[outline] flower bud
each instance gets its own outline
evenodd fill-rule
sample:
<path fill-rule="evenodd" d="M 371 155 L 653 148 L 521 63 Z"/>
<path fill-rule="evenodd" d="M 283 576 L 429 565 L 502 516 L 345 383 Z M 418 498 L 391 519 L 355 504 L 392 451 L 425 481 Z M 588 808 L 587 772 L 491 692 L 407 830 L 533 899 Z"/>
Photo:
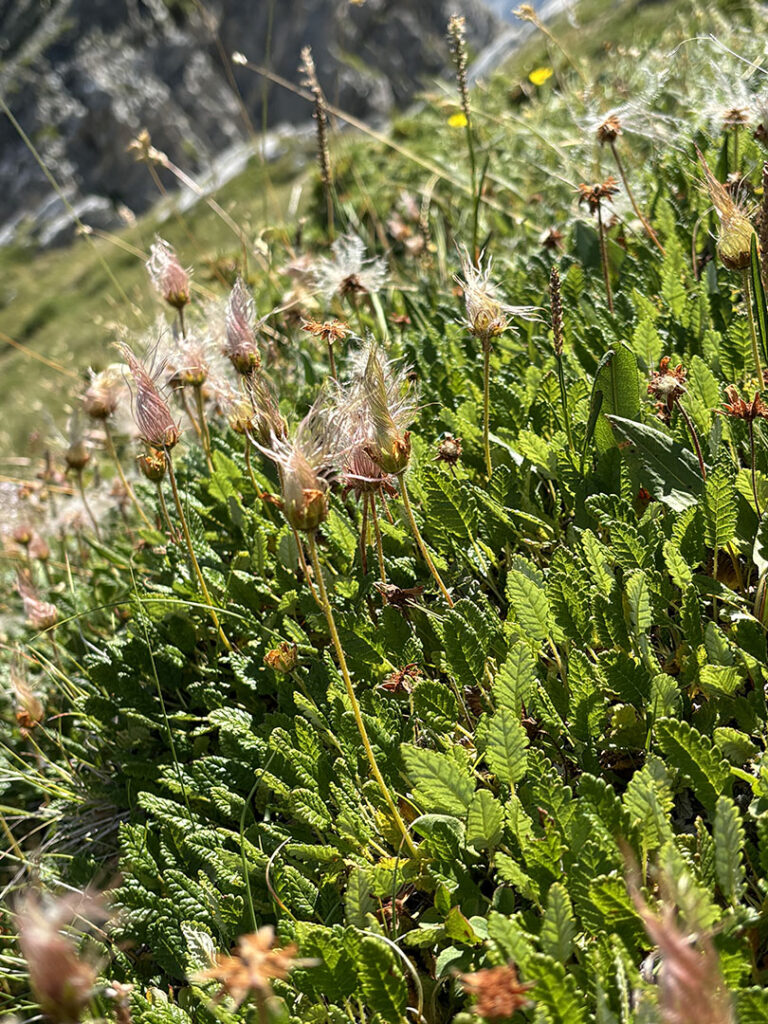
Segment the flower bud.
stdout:
<path fill-rule="evenodd" d="M 138 461 L 139 468 L 144 477 L 152 482 L 158 482 L 163 479 L 166 471 L 166 460 L 164 452 L 154 449 L 150 449 L 150 451 L 139 456 Z"/>
<path fill-rule="evenodd" d="M 151 281 L 158 292 L 167 303 L 177 309 L 182 309 L 190 300 L 190 279 L 189 272 L 182 267 L 172 247 L 162 239 L 158 238 L 152 245 L 150 249 L 150 257 L 146 264 Z"/>

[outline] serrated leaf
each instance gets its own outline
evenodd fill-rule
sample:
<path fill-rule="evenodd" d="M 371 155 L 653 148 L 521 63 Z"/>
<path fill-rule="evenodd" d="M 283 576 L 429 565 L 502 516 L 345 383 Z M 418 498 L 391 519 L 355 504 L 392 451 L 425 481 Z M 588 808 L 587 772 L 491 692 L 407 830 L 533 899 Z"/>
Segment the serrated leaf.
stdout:
<path fill-rule="evenodd" d="M 527 765 L 527 755 L 526 750 L 529 740 L 518 716 L 505 708 L 501 708 L 492 715 L 487 726 L 485 756 L 491 768 L 500 780 L 512 785 L 519 781 L 524 776 Z"/>
<path fill-rule="evenodd" d="M 723 895 L 733 903 L 737 902 L 743 891 L 745 884 L 745 871 L 743 861 L 743 850 L 745 838 L 740 812 L 733 800 L 722 795 L 718 800 L 715 809 L 714 830 L 715 867 L 718 884 Z"/>
<path fill-rule="evenodd" d="M 586 1024 L 588 1018 L 584 999 L 573 976 L 566 973 L 565 968 L 549 956 L 542 954 L 532 954 L 526 967 L 526 980 L 536 982 L 530 995 L 537 1005 L 545 1009 L 549 1020 L 554 1024 Z"/>
<path fill-rule="evenodd" d="M 366 937 L 360 944 L 360 956 L 357 965 L 363 999 L 372 1013 L 378 1015 L 385 1024 L 401 1024 L 404 1018 L 407 999 L 407 989 L 399 966 L 394 956 L 381 941 Z"/>
<path fill-rule="evenodd" d="M 664 719 L 657 724 L 658 742 L 667 758 L 668 763 L 679 770 L 690 779 L 696 796 L 713 816 L 718 796 L 730 794 L 731 778 L 728 764 L 722 760 L 715 747 L 687 722 Z"/>
<path fill-rule="evenodd" d="M 463 771 L 452 757 L 435 751 L 403 745 L 402 752 L 406 768 L 414 787 L 414 795 L 416 802 L 426 810 L 464 816 L 474 793 L 474 784 L 467 772 Z"/>
<path fill-rule="evenodd" d="M 533 689 L 536 682 L 535 662 L 529 647 L 521 641 L 517 641 L 511 646 L 504 662 L 498 671 L 493 682 L 492 690 L 497 706 L 507 709 L 518 715 Z"/>
<path fill-rule="evenodd" d="M 703 503 L 706 543 L 716 551 L 724 547 L 734 539 L 737 519 L 737 511 L 733 483 L 726 471 L 720 467 L 708 476 L 705 487 Z"/>
<path fill-rule="evenodd" d="M 543 641 L 549 636 L 552 627 L 550 606 L 545 589 L 521 571 L 511 570 L 508 575 L 506 590 L 508 600 L 514 611 L 516 619 L 524 633 L 532 639 L 538 641 Z"/>
<path fill-rule="evenodd" d="M 573 951 L 573 940 L 576 933 L 576 925 L 570 898 L 566 889 L 561 883 L 555 883 L 550 887 L 547 897 L 547 903 L 541 930 L 541 942 L 543 951 L 557 961 L 564 964 L 570 959 Z"/>
<path fill-rule="evenodd" d="M 447 733 L 452 731 L 458 719 L 458 705 L 455 697 L 446 684 L 431 680 L 421 680 L 415 688 L 412 697 L 414 714 L 423 721 L 425 725 L 439 733 Z"/>
<path fill-rule="evenodd" d="M 503 809 L 500 803 L 488 790 L 480 789 L 473 796 L 468 809 L 466 829 L 466 840 L 467 844 L 477 849 L 487 849 L 495 847 L 501 838 L 503 825 Z"/>

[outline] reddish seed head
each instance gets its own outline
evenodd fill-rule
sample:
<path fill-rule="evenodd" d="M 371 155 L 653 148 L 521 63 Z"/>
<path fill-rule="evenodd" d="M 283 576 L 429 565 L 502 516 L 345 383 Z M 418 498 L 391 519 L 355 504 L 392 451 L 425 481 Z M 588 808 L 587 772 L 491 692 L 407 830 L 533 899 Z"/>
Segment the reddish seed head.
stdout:
<path fill-rule="evenodd" d="M 285 979 L 292 968 L 307 962 L 296 960 L 297 947 L 292 944 L 281 949 L 274 946 L 274 929 L 270 926 L 264 926 L 255 933 L 241 936 L 232 955 L 218 955 L 212 967 L 198 974 L 196 980 L 215 980 L 221 983 L 221 989 L 216 998 L 221 999 L 224 994 L 229 994 L 238 1006 L 251 994 L 261 1007 L 272 994 L 271 979 Z"/>
<path fill-rule="evenodd" d="M 728 403 L 724 403 L 722 412 L 727 416 L 741 419 L 747 422 L 751 422 L 758 418 L 768 419 L 768 408 L 760 396 L 760 392 L 755 392 L 752 402 L 747 402 L 739 396 L 738 392 L 732 384 L 726 387 Z"/>
<path fill-rule="evenodd" d="M 157 449 L 170 449 L 175 446 L 180 437 L 180 431 L 171 414 L 168 404 L 161 395 L 154 381 L 144 366 L 135 356 L 127 345 L 122 345 L 121 350 L 130 370 L 135 387 L 133 410 L 135 421 L 142 439 L 148 444 Z"/>
<path fill-rule="evenodd" d="M 282 674 L 288 674 L 293 671 L 297 664 L 298 658 L 298 649 L 296 644 L 291 644 L 286 641 L 281 641 L 275 648 L 267 652 L 264 658 L 265 664 L 276 672 Z"/>
<path fill-rule="evenodd" d="M 157 238 L 150 248 L 150 256 L 146 263 L 146 267 L 152 282 L 158 293 L 168 304 L 177 309 L 182 309 L 190 300 L 190 276 L 189 271 L 183 268 L 170 244 L 161 238 Z"/>
<path fill-rule="evenodd" d="M 27 624 L 33 629 L 40 631 L 51 629 L 56 623 L 58 619 L 58 612 L 56 606 L 40 599 L 31 581 L 27 575 L 19 573 L 17 577 L 17 589 L 23 605 L 26 616 Z"/>
<path fill-rule="evenodd" d="M 517 1010 L 530 1004 L 531 1000 L 528 994 L 534 983 L 520 983 L 515 966 L 511 964 L 484 969 L 473 973 L 458 975 L 465 990 L 476 997 L 474 1011 L 477 1015 L 490 1022 L 504 1021 L 513 1016 Z"/>

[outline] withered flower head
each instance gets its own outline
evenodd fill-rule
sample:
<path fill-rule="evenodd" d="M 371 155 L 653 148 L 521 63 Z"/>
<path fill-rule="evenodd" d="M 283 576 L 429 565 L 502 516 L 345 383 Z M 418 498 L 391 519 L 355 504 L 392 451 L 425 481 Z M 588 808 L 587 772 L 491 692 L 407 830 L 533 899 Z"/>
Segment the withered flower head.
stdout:
<path fill-rule="evenodd" d="M 302 318 L 301 325 L 302 330 L 326 341 L 327 344 L 331 345 L 338 340 L 342 340 L 350 333 L 350 329 L 347 323 L 341 320 L 333 319 L 322 322 L 314 319 L 310 319 Z"/>
<path fill-rule="evenodd" d="M 168 242 L 158 237 L 150 248 L 150 256 L 146 263 L 146 267 L 153 285 L 159 294 L 168 304 L 177 309 L 182 309 L 190 300 L 190 272 L 182 267 L 174 250 Z"/>
<path fill-rule="evenodd" d="M 83 408 L 87 416 L 95 420 L 107 420 L 116 410 L 125 387 L 124 381 L 118 365 L 111 365 L 99 373 L 90 372 L 90 383 L 83 396 Z"/>
<path fill-rule="evenodd" d="M 50 556 L 50 548 L 46 540 L 39 533 L 35 532 L 30 541 L 28 547 L 29 556 L 41 562 L 47 562 Z"/>
<path fill-rule="evenodd" d="M 739 396 L 738 391 L 733 385 L 728 385 L 726 391 L 728 402 L 723 404 L 723 413 L 730 417 L 742 419 L 747 422 L 751 422 L 758 418 L 768 419 L 768 407 L 763 401 L 758 391 L 751 402 L 747 402 Z"/>
<path fill-rule="evenodd" d="M 298 425 L 292 438 L 277 435 L 273 432 L 267 444 L 259 444 L 260 449 L 279 466 L 284 515 L 294 529 L 307 532 L 315 530 L 327 516 L 327 474 L 335 469 L 342 452 L 345 441 L 345 430 L 339 409 L 330 407 L 325 394 L 321 394 L 309 412 Z"/>
<path fill-rule="evenodd" d="M 734 107 L 725 111 L 723 115 L 722 123 L 723 129 L 736 129 L 750 123 L 750 110 L 746 107 Z"/>
<path fill-rule="evenodd" d="M 195 333 L 187 333 L 176 338 L 168 352 L 165 369 L 168 375 L 167 380 L 172 387 L 186 386 L 199 388 L 208 381 L 211 374 L 211 361 L 213 354 L 210 339 L 206 336 Z"/>
<path fill-rule="evenodd" d="M 238 373 L 247 375 L 260 368 L 261 360 L 254 327 L 255 313 L 254 300 L 244 281 L 239 276 L 230 294 L 226 318 L 226 340 L 225 353 Z"/>
<path fill-rule="evenodd" d="M 44 910 L 37 897 L 28 897 L 19 910 L 19 946 L 27 964 L 32 992 L 46 1017 L 55 1024 L 72 1024 L 80 1019 L 92 998 L 97 979 L 96 968 L 79 957 L 72 941 L 60 933 L 65 923 L 81 913 L 78 902 L 70 898 L 61 900 Z"/>
<path fill-rule="evenodd" d="M 535 983 L 520 983 L 514 964 L 508 964 L 459 975 L 459 979 L 465 991 L 475 996 L 474 1012 L 483 1019 L 492 1022 L 505 1021 L 513 1016 L 517 1010 L 530 1005 L 531 1000 L 528 994 Z"/>
<path fill-rule="evenodd" d="M 242 435 L 257 432 L 256 421 L 256 415 L 254 411 L 253 406 L 249 400 L 243 397 L 230 408 L 227 415 L 227 421 L 230 427 L 236 432 Z"/>
<path fill-rule="evenodd" d="M 321 292 L 329 299 L 336 294 L 343 296 L 353 293 L 371 293 L 379 291 L 386 281 L 387 269 L 386 259 L 381 258 L 366 258 L 365 245 L 357 235 L 350 234 L 338 237 L 331 247 L 333 257 L 329 258 L 324 257 L 317 260 L 313 273 L 315 283 Z"/>
<path fill-rule="evenodd" d="M 457 438 L 450 434 L 448 434 L 439 441 L 435 461 L 445 462 L 449 467 L 453 468 L 458 462 L 462 454 L 462 447 L 461 438 Z"/>
<path fill-rule="evenodd" d="M 454 277 L 463 292 L 466 310 L 466 317 L 463 321 L 469 332 L 478 338 L 484 346 L 490 345 L 491 340 L 507 329 L 515 316 L 530 320 L 536 319 L 537 307 L 508 305 L 499 299 L 496 286 L 492 280 L 492 258 L 488 257 L 484 262 L 483 255 L 475 264 L 465 247 L 460 251 L 463 277 Z"/>
<path fill-rule="evenodd" d="M 601 144 L 611 144 L 622 134 L 622 130 L 620 118 L 616 114 L 612 114 L 599 124 L 596 131 L 597 137 Z"/>
<path fill-rule="evenodd" d="M 405 609 L 408 606 L 417 606 L 416 599 L 420 597 L 424 590 L 424 586 L 417 586 L 405 588 L 398 587 L 392 584 L 377 581 L 373 585 L 387 603 L 401 610 Z"/>
<path fill-rule="evenodd" d="M 579 205 L 586 204 L 592 214 L 596 213 L 600 205 L 603 200 L 612 201 L 612 196 L 616 194 L 619 190 L 618 183 L 614 177 L 610 176 L 602 182 L 590 184 L 580 183 L 577 187 Z"/>
<path fill-rule="evenodd" d="M 697 148 L 697 152 L 704 174 L 704 186 L 719 219 L 720 229 L 717 241 L 717 251 L 725 267 L 732 270 L 742 270 L 750 266 L 752 239 L 758 237 L 751 223 L 747 208 L 735 201 L 728 188 L 716 179 L 701 152 Z"/>
<path fill-rule="evenodd" d="M 83 434 L 79 417 L 76 411 L 69 419 L 67 430 L 68 444 L 64 451 L 64 458 L 68 468 L 80 474 L 90 460 L 91 456 Z"/>
<path fill-rule="evenodd" d="M 658 371 L 653 371 L 647 387 L 648 394 L 656 397 L 667 410 L 672 410 L 675 401 L 681 397 L 686 391 L 685 383 L 686 377 L 686 371 L 680 363 L 673 369 L 669 369 L 670 357 L 666 356 L 661 359 Z"/>
<path fill-rule="evenodd" d="M 282 948 L 274 948 L 274 927 L 264 925 L 257 932 L 240 937 L 236 948 L 231 955 L 218 954 L 214 965 L 196 975 L 195 981 L 215 980 L 221 983 L 221 988 L 216 997 L 218 1001 L 227 993 L 238 1006 L 251 994 L 260 1006 L 272 995 L 271 980 L 285 980 L 293 967 L 308 965 L 310 961 L 296 959 L 297 947 L 292 944 Z"/>
<path fill-rule="evenodd" d="M 168 404 L 162 396 L 153 378 L 127 345 L 123 344 L 120 349 L 128 365 L 135 387 L 133 406 L 134 418 L 140 435 L 147 444 L 159 449 L 170 449 L 175 446 L 180 437 L 180 429 L 173 419 Z"/>
<path fill-rule="evenodd" d="M 292 644 L 286 641 L 281 641 L 277 646 L 266 653 L 264 657 L 264 662 L 268 667 L 281 674 L 288 674 L 294 670 L 297 664 L 298 658 L 298 646 L 294 643 Z"/>
<path fill-rule="evenodd" d="M 562 250 L 564 234 L 555 227 L 551 227 L 543 232 L 539 237 L 539 242 L 542 247 L 554 251 Z"/>
<path fill-rule="evenodd" d="M 159 482 L 164 478 L 166 470 L 166 458 L 165 453 L 161 450 L 150 448 L 148 452 L 139 455 L 137 459 L 140 471 L 144 477 L 152 482 Z"/>
<path fill-rule="evenodd" d="M 409 695 L 413 692 L 414 684 L 421 676 L 421 671 L 416 663 L 409 663 L 403 667 L 394 671 L 386 677 L 380 688 L 390 693 L 397 694 L 405 694 Z"/>
<path fill-rule="evenodd" d="M 17 576 L 17 590 L 21 598 L 28 625 L 35 630 L 42 631 L 50 629 L 55 625 L 58 619 L 58 612 L 56 606 L 41 599 L 28 575 L 20 572 Z"/>

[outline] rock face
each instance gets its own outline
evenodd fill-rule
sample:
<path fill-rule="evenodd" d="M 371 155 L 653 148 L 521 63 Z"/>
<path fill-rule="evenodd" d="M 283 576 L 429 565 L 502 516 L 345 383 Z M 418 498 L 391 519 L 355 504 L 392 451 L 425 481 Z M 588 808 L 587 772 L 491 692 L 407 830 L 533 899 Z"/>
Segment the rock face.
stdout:
<path fill-rule="evenodd" d="M 425 78 L 440 73 L 450 60 L 444 30 L 451 12 L 466 13 L 472 46 L 482 46 L 491 39 L 499 23 L 481 0 L 217 0 L 114 0 L 0 0 L 0 94 L 62 187 L 68 200 L 90 225 L 105 227 L 118 223 L 121 207 L 138 214 L 158 197 L 148 172 L 125 149 L 143 127 L 149 130 L 153 143 L 191 174 L 208 171 L 222 152 L 250 137 L 249 120 L 260 128 L 265 101 L 268 124 L 305 121 L 311 112 L 305 100 L 228 61 L 234 50 L 295 83 L 301 47 L 311 44 L 319 76 L 330 101 L 359 116 L 380 116 L 407 102 Z M 0 114 L 0 244 L 31 235 L 42 246 L 64 242 L 71 234 L 71 218 L 8 118 Z"/>

